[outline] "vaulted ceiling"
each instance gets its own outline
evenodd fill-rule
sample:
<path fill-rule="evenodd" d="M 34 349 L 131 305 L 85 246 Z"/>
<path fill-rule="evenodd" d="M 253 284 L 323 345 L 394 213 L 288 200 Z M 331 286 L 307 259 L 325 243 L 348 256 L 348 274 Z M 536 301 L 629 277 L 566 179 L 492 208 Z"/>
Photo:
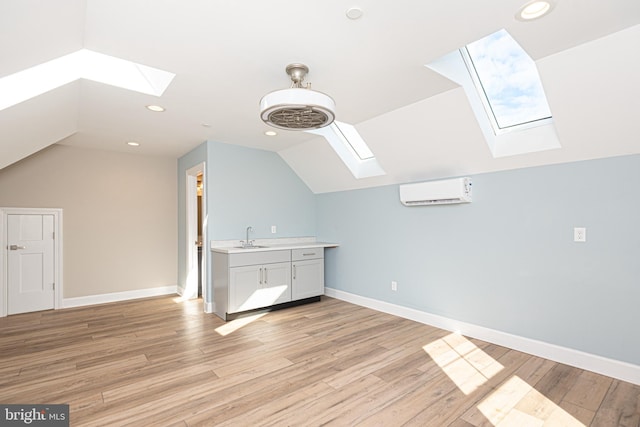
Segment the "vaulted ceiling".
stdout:
<path fill-rule="evenodd" d="M 384 1 L 362 0 L 354 2 L 340 0 L 294 3 L 289 1 L 143 0 L 3 0 L 0 4 L 0 78 L 84 48 L 177 74 L 161 98 L 81 79 L 0 111 L 0 169 L 54 143 L 107 150 L 134 151 L 142 154 L 179 157 L 207 139 L 278 152 L 315 193 L 636 153 L 640 152 L 640 81 L 640 3 L 636 0 L 557 0 L 551 14 L 527 23 L 513 17 L 525 1 L 515 0 Z M 432 60 L 504 27 L 536 61 L 547 95 L 562 149 L 493 159 L 461 87 L 424 66 Z M 306 133 L 281 131 L 274 138 L 263 134 L 268 128 L 259 119 L 258 102 L 265 93 L 290 86 L 284 67 L 293 61 L 309 65 L 308 83 L 335 98 L 338 119 L 356 125 L 388 175 L 356 181 L 323 139 Z M 363 10 L 362 19 L 348 20 L 344 12 L 354 5 Z M 153 114 L 144 106 L 159 103 L 167 111 Z M 142 145 L 134 149 L 125 144 L 133 139 Z"/>

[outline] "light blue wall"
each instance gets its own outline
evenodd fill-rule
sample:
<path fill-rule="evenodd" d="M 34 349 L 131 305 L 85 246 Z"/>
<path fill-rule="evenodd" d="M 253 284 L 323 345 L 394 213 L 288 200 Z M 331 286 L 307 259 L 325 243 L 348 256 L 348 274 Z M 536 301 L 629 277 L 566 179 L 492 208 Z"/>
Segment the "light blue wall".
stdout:
<path fill-rule="evenodd" d="M 179 160 L 179 242 L 185 241 L 184 171 L 206 159 L 209 224 L 208 240 L 242 239 L 247 225 L 255 227 L 254 238 L 317 236 L 320 240 L 338 242 L 341 247 L 327 251 L 326 285 L 351 293 L 425 311 L 482 326 L 640 365 L 640 343 L 635 338 L 640 319 L 640 229 L 634 224 L 640 215 L 640 205 L 634 185 L 640 181 L 640 155 L 475 175 L 473 204 L 408 208 L 400 205 L 397 185 L 358 190 L 314 195 L 276 153 L 208 141 Z M 587 227 L 587 243 L 573 243 L 573 230 L 575 226 Z M 184 283 L 184 249 L 181 242 L 179 253 L 179 283 Z M 390 281 L 398 281 L 398 292 L 390 291 Z M 277 235 L 270 234 L 271 224 L 279 226 Z"/>
<path fill-rule="evenodd" d="M 326 285 L 351 293 L 433 313 L 498 330 L 640 365 L 640 341 L 636 337 L 640 320 L 640 228 L 637 223 L 640 213 L 637 185 L 640 181 L 640 155 L 630 156 L 485 174 L 473 176 L 474 200 L 472 204 L 408 208 L 399 203 L 398 185 L 317 195 L 318 239 L 339 242 L 341 247 L 327 252 Z M 587 243 L 573 243 L 573 230 L 575 226 L 587 227 Z M 398 281 L 398 292 L 390 291 L 391 280 Z"/>
<path fill-rule="evenodd" d="M 207 213 L 207 235 L 205 241 L 205 250 L 209 250 L 212 240 L 244 239 L 246 226 L 252 226 L 255 231 L 249 236 L 253 239 L 310 236 L 316 236 L 316 215 L 315 196 L 310 190 L 280 157 L 273 152 L 231 145 L 208 140 L 178 160 L 178 229 L 179 241 L 178 280 L 179 286 L 184 287 L 186 280 L 186 249 L 184 244 L 186 233 L 186 205 L 185 201 L 186 183 L 186 170 L 202 162 L 206 162 L 204 189 L 206 193 Z M 206 282 L 209 296 L 213 295 L 211 287 L 211 260 L 209 256 Z M 277 233 L 271 234 L 271 225 L 277 225 Z"/>
<path fill-rule="evenodd" d="M 315 236 L 316 228 L 316 217 L 315 196 L 277 153 L 216 142 L 208 142 L 208 200 L 210 224 L 210 238 L 214 240 L 240 239 L 245 240 L 245 227 L 252 226 L 255 231 L 249 238 L 269 238 Z M 277 234 L 271 234 L 271 225 L 277 225 Z"/>

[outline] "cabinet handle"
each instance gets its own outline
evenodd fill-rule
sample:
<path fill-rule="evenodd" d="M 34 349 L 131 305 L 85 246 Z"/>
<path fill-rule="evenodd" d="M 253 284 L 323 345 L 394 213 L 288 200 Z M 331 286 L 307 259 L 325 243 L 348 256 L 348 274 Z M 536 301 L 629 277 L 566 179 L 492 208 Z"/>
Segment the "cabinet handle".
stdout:
<path fill-rule="evenodd" d="M 267 269 L 265 266 L 264 271 L 264 284 L 267 284 Z"/>
<path fill-rule="evenodd" d="M 263 282 L 263 268 L 261 268 L 259 269 L 260 273 L 259 284 L 262 284 Z"/>
<path fill-rule="evenodd" d="M 312 253 L 303 253 L 303 256 L 311 256 L 315 255 L 315 252 L 310 252 Z"/>
<path fill-rule="evenodd" d="M 293 279 L 296 279 L 296 265 L 293 265 Z"/>

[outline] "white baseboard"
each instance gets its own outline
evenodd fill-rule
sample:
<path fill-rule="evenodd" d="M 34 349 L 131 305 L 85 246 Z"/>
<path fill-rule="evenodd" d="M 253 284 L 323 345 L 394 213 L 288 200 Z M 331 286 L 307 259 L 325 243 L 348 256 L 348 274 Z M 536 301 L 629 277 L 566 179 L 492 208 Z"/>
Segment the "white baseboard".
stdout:
<path fill-rule="evenodd" d="M 177 286 L 166 286 L 164 287 L 160 287 L 136 290 L 104 294 L 85 296 L 81 297 L 67 298 L 63 299 L 62 306 L 63 308 L 67 308 L 84 306 L 108 303 L 157 296 L 177 294 Z"/>
<path fill-rule="evenodd" d="M 214 313 L 215 309 L 215 303 L 213 302 L 209 302 L 203 301 L 203 304 L 204 312 L 208 314 Z M 177 288 L 177 292 L 179 296 L 184 297 L 184 289 L 179 286 Z"/>
<path fill-rule="evenodd" d="M 208 314 L 214 313 L 215 309 L 215 304 L 211 302 L 205 302 L 204 305 L 204 312 Z"/>
<path fill-rule="evenodd" d="M 331 297 L 372 309 L 404 318 L 492 343 L 554 361 L 601 374 L 635 384 L 640 386 L 640 366 L 544 342 L 496 330 L 401 306 L 353 294 L 332 288 L 325 287 L 325 295 Z"/>

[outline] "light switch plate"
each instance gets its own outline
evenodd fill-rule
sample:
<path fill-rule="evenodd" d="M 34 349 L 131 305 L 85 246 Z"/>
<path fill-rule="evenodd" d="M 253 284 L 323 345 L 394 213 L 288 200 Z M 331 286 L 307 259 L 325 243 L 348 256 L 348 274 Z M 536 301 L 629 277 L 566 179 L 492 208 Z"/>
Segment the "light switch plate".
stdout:
<path fill-rule="evenodd" d="M 586 228 L 582 227 L 575 227 L 574 230 L 574 242 L 586 242 Z"/>
<path fill-rule="evenodd" d="M 271 228 L 271 233 L 274 234 L 277 232 L 277 228 L 276 225 L 272 225 Z"/>

